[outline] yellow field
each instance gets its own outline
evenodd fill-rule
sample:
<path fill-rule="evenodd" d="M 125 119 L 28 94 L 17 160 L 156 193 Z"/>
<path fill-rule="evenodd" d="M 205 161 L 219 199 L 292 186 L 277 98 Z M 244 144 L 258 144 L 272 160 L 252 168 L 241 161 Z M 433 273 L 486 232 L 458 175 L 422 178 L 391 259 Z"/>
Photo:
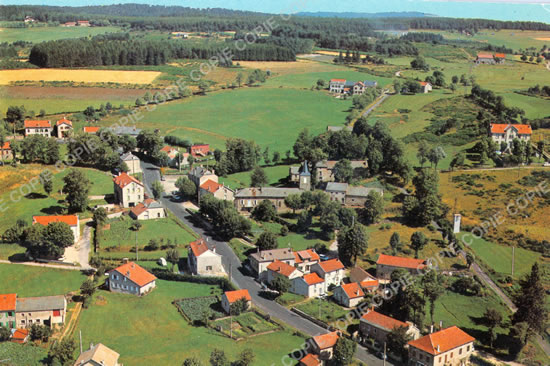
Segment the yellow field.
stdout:
<path fill-rule="evenodd" d="M 334 56 L 338 56 L 339 54 L 339 52 L 333 51 L 326 51 L 320 50 L 322 51 L 317 51 L 314 53 L 325 55 Z"/>
<path fill-rule="evenodd" d="M 538 37 L 540 38 L 535 38 L 536 40 L 545 41 L 550 41 L 550 37 Z"/>
<path fill-rule="evenodd" d="M 33 81 L 60 81 L 83 82 L 95 83 L 108 82 L 126 84 L 149 84 L 162 73 L 155 71 L 129 71 L 107 70 L 96 70 L 80 69 L 76 70 L 58 69 L 22 69 L 20 70 L 0 70 L 0 85 L 9 85 L 11 82 L 28 80 Z"/>
<path fill-rule="evenodd" d="M 265 61 L 236 61 L 243 67 L 254 69 L 269 70 L 273 73 L 278 75 L 293 74 L 316 72 L 323 72 L 343 70 L 347 70 L 347 68 L 338 66 L 328 65 L 323 63 L 307 60 L 300 59 L 296 61 L 285 62 Z"/>

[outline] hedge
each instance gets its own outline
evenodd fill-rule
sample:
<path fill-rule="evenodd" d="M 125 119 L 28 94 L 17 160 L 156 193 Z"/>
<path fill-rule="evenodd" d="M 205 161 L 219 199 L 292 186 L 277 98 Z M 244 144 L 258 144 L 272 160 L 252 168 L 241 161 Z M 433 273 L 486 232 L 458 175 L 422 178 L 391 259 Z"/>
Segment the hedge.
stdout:
<path fill-rule="evenodd" d="M 195 276 L 184 274 L 174 273 L 166 269 L 158 268 L 154 268 L 150 271 L 159 279 L 170 281 L 185 282 L 213 285 L 217 285 L 224 291 L 230 291 L 238 289 L 231 281 L 224 277 L 213 277 Z"/>

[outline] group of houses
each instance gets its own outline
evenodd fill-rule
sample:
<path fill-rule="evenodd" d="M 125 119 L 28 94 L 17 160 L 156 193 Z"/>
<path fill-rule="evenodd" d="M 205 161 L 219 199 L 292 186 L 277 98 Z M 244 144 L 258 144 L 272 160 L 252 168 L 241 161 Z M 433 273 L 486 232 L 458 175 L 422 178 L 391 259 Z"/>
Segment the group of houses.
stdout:
<path fill-rule="evenodd" d="M 24 130 L 25 136 L 36 135 L 41 135 L 45 137 L 55 137 L 59 139 L 67 138 L 73 130 L 73 125 L 71 121 L 64 117 L 59 120 L 53 126 L 51 120 L 24 120 Z"/>
<path fill-rule="evenodd" d="M 35 324 L 53 327 L 64 323 L 66 314 L 67 302 L 63 295 L 55 296 L 32 297 L 22 298 L 18 297 L 16 293 L 10 294 L 0 294 L 0 327 L 5 327 L 9 329 L 26 329 Z"/>
<path fill-rule="evenodd" d="M 329 91 L 332 93 L 337 94 L 360 95 L 365 93 L 368 88 L 376 88 L 378 85 L 377 81 L 352 81 L 344 79 L 331 79 L 329 83 Z"/>

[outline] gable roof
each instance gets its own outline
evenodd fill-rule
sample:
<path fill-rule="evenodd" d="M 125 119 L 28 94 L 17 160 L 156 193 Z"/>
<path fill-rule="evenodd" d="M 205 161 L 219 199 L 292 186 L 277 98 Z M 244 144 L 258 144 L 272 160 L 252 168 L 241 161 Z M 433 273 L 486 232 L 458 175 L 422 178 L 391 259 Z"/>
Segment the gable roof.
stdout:
<path fill-rule="evenodd" d="M 2 144 L 2 149 L 5 150 L 11 150 L 11 142 L 9 141 L 5 141 L 3 145 Z"/>
<path fill-rule="evenodd" d="M 477 54 L 477 58 L 486 58 L 493 59 L 493 54 L 489 53 L 483 53 L 481 52 Z"/>
<path fill-rule="evenodd" d="M 261 197 L 270 198 L 285 198 L 291 194 L 298 194 L 303 191 L 298 188 L 276 187 L 263 187 L 259 188 L 252 187 L 248 188 L 244 188 L 240 190 L 235 194 L 235 198 L 243 198 L 251 197 L 263 198 Z"/>
<path fill-rule="evenodd" d="M 100 127 L 96 126 L 85 126 L 83 129 L 85 133 L 97 133 L 100 129 Z"/>
<path fill-rule="evenodd" d="M 331 79 L 330 82 L 336 82 L 345 83 L 346 81 L 346 79 L 338 79 L 334 78 L 336 79 Z"/>
<path fill-rule="evenodd" d="M 267 269 L 277 273 L 286 277 L 290 277 L 297 269 L 294 267 L 284 262 L 278 261 L 280 260 L 275 260 L 274 262 L 270 263 L 267 267 Z"/>
<path fill-rule="evenodd" d="M 376 279 L 374 280 L 366 280 L 359 283 L 359 284 L 363 289 L 367 289 L 380 286 L 379 285 L 379 281 Z"/>
<path fill-rule="evenodd" d="M 56 296 L 31 297 L 25 298 L 16 298 L 16 312 L 48 311 L 65 309 L 66 305 L 66 301 L 64 295 L 60 295 Z"/>
<path fill-rule="evenodd" d="M 324 281 L 317 273 L 313 272 L 303 276 L 303 280 L 305 281 L 307 285 L 311 286 L 316 284 L 324 282 Z"/>
<path fill-rule="evenodd" d="M 58 126 L 62 124 L 66 124 L 71 126 L 72 128 L 72 122 L 64 117 L 56 122 L 56 126 Z"/>
<path fill-rule="evenodd" d="M 116 176 L 113 180 L 115 184 L 121 188 L 123 188 L 133 182 L 141 186 L 143 186 L 143 185 L 140 181 L 124 172 L 123 171 L 120 175 Z"/>
<path fill-rule="evenodd" d="M 503 53 L 495 53 L 494 57 L 497 58 L 501 59 L 505 59 L 507 55 Z"/>
<path fill-rule="evenodd" d="M 320 258 L 318 254 L 312 249 L 305 249 L 307 250 L 303 250 L 295 252 L 294 253 L 295 259 L 295 263 L 301 263 L 305 261 L 320 261 Z"/>
<path fill-rule="evenodd" d="M 108 366 L 115 366 L 118 364 L 118 360 L 120 356 L 118 353 L 112 350 L 104 345 L 100 343 L 87 350 L 80 355 L 74 365 L 80 365 L 92 361 L 99 365 Z"/>
<path fill-rule="evenodd" d="M 308 353 L 307 355 L 303 357 L 300 361 L 300 365 L 307 366 L 317 366 L 321 365 L 321 361 L 320 361 L 318 356 L 311 353 Z"/>
<path fill-rule="evenodd" d="M 329 348 L 334 347 L 337 342 L 339 338 L 339 334 L 335 331 L 333 332 L 327 333 L 322 335 L 316 336 L 312 338 L 313 340 L 317 345 L 320 350 L 326 349 Z"/>
<path fill-rule="evenodd" d="M 361 268 L 357 266 L 354 266 L 350 271 L 349 276 L 350 274 L 350 280 L 353 282 L 361 282 L 366 280 L 367 279 L 373 279 L 375 278 L 368 273 L 368 272 Z"/>
<path fill-rule="evenodd" d="M 345 268 L 343 264 L 337 259 L 332 259 L 326 261 L 320 262 L 318 263 L 325 273 L 327 273 L 332 272 L 337 270 L 341 270 Z"/>
<path fill-rule="evenodd" d="M 129 262 L 113 269 L 136 284 L 141 287 L 146 285 L 157 279 L 156 277 L 137 264 L 133 262 Z"/>
<path fill-rule="evenodd" d="M 137 205 L 130 210 L 136 217 L 151 208 L 163 208 L 161 204 L 153 199 L 149 198 L 147 198 L 142 202 Z"/>
<path fill-rule="evenodd" d="M 524 134 L 531 135 L 532 133 L 532 129 L 530 125 L 524 124 L 491 124 L 491 133 L 504 133 L 510 128 L 515 128 L 518 132 L 518 134 Z"/>
<path fill-rule="evenodd" d="M 456 326 L 452 326 L 450 327 L 409 342 L 407 343 L 411 346 L 434 355 L 436 355 L 475 341 L 475 339 Z"/>
<path fill-rule="evenodd" d="M 428 82 L 423 81 L 419 82 L 420 85 L 423 86 L 432 85 Z"/>
<path fill-rule="evenodd" d="M 287 248 L 278 248 L 276 249 L 266 250 L 253 253 L 248 256 L 253 258 L 259 262 L 265 262 L 279 260 L 290 260 L 295 259 L 294 253 L 291 249 Z"/>
<path fill-rule="evenodd" d="M 17 295 L 15 294 L 0 294 L 0 310 L 1 312 L 8 311 L 15 311 L 16 307 L 16 301 Z"/>
<path fill-rule="evenodd" d="M 128 153 L 125 153 L 120 157 L 122 161 L 128 161 L 135 160 L 139 160 L 139 158 L 130 152 L 126 152 Z"/>
<path fill-rule="evenodd" d="M 380 254 L 380 255 L 377 261 L 377 266 L 378 264 L 385 265 L 395 267 L 407 268 L 412 269 L 421 269 L 426 267 L 426 261 L 422 259 L 409 258 L 405 257 L 389 256 L 391 255 Z"/>
<path fill-rule="evenodd" d="M 395 329 L 393 328 L 405 327 L 409 328 L 409 324 L 377 312 L 373 310 L 369 310 L 368 312 L 361 317 L 361 321 L 365 321 L 371 324 L 375 325 L 388 331 Z"/>
<path fill-rule="evenodd" d="M 12 334 L 11 340 L 12 342 L 21 344 L 25 343 L 25 342 L 29 336 L 29 330 L 27 329 L 15 329 Z"/>
<path fill-rule="evenodd" d="M 78 217 L 75 215 L 62 215 L 58 216 L 33 216 L 33 224 L 37 223 L 46 226 L 50 223 L 57 222 L 63 222 L 69 225 L 70 226 L 77 226 L 78 224 Z"/>
<path fill-rule="evenodd" d="M 230 291 L 226 291 L 224 294 L 230 304 L 231 304 L 243 298 L 244 298 L 248 301 L 251 301 L 251 297 L 248 290 L 246 289 L 239 289 L 241 290 Z"/>
<path fill-rule="evenodd" d="M 328 182 L 326 186 L 325 191 L 330 192 L 346 192 L 348 188 L 348 183 L 330 182 Z"/>
<path fill-rule="evenodd" d="M 24 123 L 24 128 L 51 128 L 51 125 L 50 120 L 25 120 Z"/>
<path fill-rule="evenodd" d="M 191 242 L 189 245 L 192 252 L 195 257 L 198 257 L 209 250 L 205 240 L 202 238 L 200 238 L 195 241 Z"/>
<path fill-rule="evenodd" d="M 220 189 L 223 185 L 216 182 L 210 179 L 209 179 L 203 183 L 200 187 L 200 188 L 205 190 L 211 193 L 214 193 Z"/>
<path fill-rule="evenodd" d="M 341 285 L 341 287 L 344 292 L 349 299 L 353 299 L 361 297 L 364 297 L 365 295 L 359 284 L 355 282 L 351 282 L 351 283 Z"/>

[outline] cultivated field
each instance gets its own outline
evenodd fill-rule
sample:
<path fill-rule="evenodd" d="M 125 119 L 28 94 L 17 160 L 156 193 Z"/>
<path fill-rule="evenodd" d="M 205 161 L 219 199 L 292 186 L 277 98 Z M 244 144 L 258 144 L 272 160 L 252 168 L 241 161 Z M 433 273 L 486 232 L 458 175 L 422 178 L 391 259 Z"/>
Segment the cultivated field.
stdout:
<path fill-rule="evenodd" d="M 136 84 L 149 84 L 162 73 L 155 71 L 130 71 L 108 70 L 72 69 L 55 69 L 32 69 L 10 70 L 0 70 L 0 85 L 9 85 L 11 82 L 28 80 L 33 81 L 65 81 L 91 83 L 105 83 Z"/>
<path fill-rule="evenodd" d="M 56 27 L 42 27 L 20 28 L 0 28 L 0 37 L 3 42 L 8 42 L 10 43 L 19 40 L 36 43 L 53 40 L 94 36 L 99 34 L 120 32 L 122 28 L 116 27 L 64 27 L 58 26 Z"/>

